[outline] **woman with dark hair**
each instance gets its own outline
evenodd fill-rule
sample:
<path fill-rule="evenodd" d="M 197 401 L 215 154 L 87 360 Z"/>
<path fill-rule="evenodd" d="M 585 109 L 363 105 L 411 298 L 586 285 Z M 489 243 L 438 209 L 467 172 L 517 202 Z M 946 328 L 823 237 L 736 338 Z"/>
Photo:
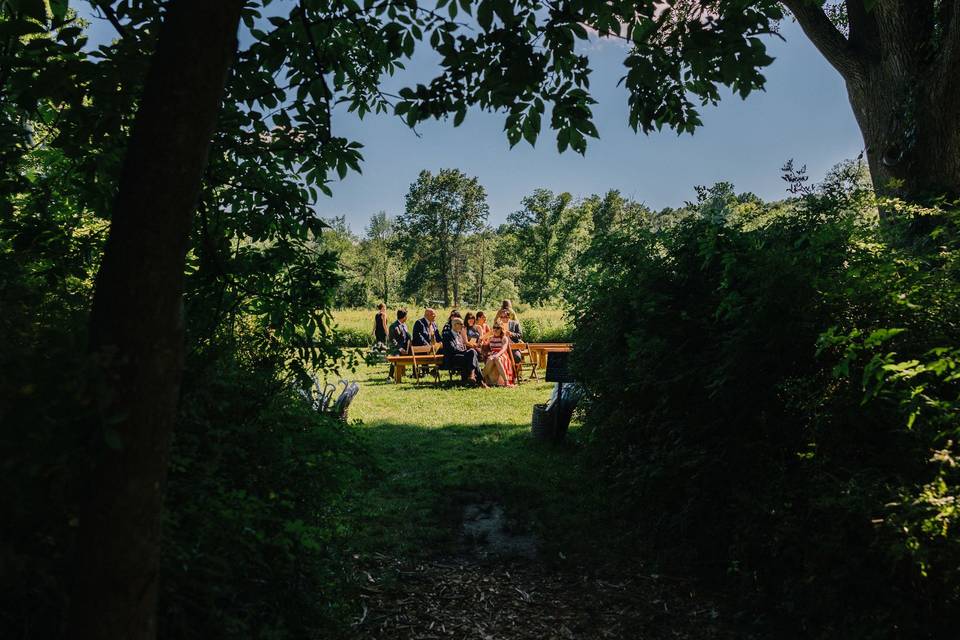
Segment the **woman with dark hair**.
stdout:
<path fill-rule="evenodd" d="M 514 387 L 517 381 L 516 372 L 509 348 L 511 344 L 509 334 L 506 330 L 504 324 L 498 322 L 493 326 L 488 344 L 483 373 L 484 379 L 489 385 L 496 386 Z"/>
<path fill-rule="evenodd" d="M 443 367 L 452 371 L 460 371 L 463 382 L 471 382 L 477 386 L 486 387 L 479 361 L 477 352 L 467 347 L 463 339 L 463 320 L 458 317 L 451 317 L 450 325 L 443 330 Z"/>
<path fill-rule="evenodd" d="M 375 342 L 386 345 L 388 332 L 387 311 L 386 303 L 380 303 L 378 306 L 378 311 L 374 320 L 374 330 Z"/>
<path fill-rule="evenodd" d="M 490 327 L 487 323 L 485 313 L 482 311 L 478 311 L 476 314 L 476 327 L 480 335 L 480 339 L 483 340 L 490 332 Z"/>
<path fill-rule="evenodd" d="M 481 336 L 480 330 L 477 326 L 477 320 L 473 312 L 468 312 L 464 318 L 464 326 L 468 343 L 475 347 L 478 347 Z"/>

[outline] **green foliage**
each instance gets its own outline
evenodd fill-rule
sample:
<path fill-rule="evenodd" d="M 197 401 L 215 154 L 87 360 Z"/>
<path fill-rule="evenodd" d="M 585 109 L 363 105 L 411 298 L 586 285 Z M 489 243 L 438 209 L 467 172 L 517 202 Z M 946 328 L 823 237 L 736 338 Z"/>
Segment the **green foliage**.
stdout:
<path fill-rule="evenodd" d="M 574 362 L 591 395 L 584 421 L 610 489 L 624 501 L 623 519 L 662 563 L 692 568 L 737 590 L 755 611 L 787 622 L 777 633 L 822 637 L 948 637 L 960 606 L 960 539 L 955 528 L 957 413 L 956 351 L 960 342 L 960 291 L 956 276 L 957 248 L 944 241 L 954 237 L 954 213 L 938 212 L 943 223 L 928 254 L 904 250 L 895 223 L 914 212 L 896 213 L 896 203 L 880 203 L 892 216 L 882 226 L 856 167 L 843 167 L 818 189 L 805 188 L 802 176 L 787 172 L 801 197 L 769 206 L 750 196 L 735 196 L 727 184 L 699 191 L 699 199 L 664 224 L 629 215 L 597 235 L 581 261 L 569 297 L 576 326 Z"/>
<path fill-rule="evenodd" d="M 406 197 L 405 214 L 397 220 L 398 243 L 409 266 L 404 285 L 404 293 L 410 296 L 443 300 L 445 305 L 459 305 L 461 298 L 460 285 L 463 273 L 466 269 L 466 241 L 468 236 L 484 229 L 489 213 L 485 190 L 476 178 L 469 178 L 457 169 L 443 169 L 436 175 L 423 170 L 410 188 Z"/>
<path fill-rule="evenodd" d="M 538 189 L 531 195 L 522 200 L 523 209 L 510 215 L 506 225 L 512 235 L 514 249 L 519 268 L 520 297 L 525 301 L 535 303 L 556 299 L 559 295 L 562 284 L 568 278 L 571 263 L 590 230 L 587 224 L 590 220 L 582 204 L 574 205 L 572 196 L 567 193 L 556 195 L 545 189 Z"/>
<path fill-rule="evenodd" d="M 213 352 L 200 353 L 189 370 L 171 462 L 165 526 L 161 636 L 181 638 L 220 638 L 245 637 L 299 638 L 337 633 L 352 610 L 344 549 L 349 532 L 336 515 L 347 487 L 361 479 L 365 454 L 345 426 L 315 414 L 276 374 L 283 362 L 270 341 L 247 335 L 235 344 L 220 340 Z"/>

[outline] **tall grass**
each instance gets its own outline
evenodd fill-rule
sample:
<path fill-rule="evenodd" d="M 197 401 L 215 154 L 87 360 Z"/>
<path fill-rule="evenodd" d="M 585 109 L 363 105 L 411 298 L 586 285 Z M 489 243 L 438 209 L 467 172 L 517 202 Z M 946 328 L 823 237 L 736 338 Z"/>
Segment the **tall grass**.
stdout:
<path fill-rule="evenodd" d="M 560 342 L 569 341 L 572 333 L 565 310 L 558 307 L 529 306 L 517 304 L 515 308 L 518 318 L 521 323 L 525 340 L 529 342 Z M 372 306 L 368 308 L 350 308 L 334 311 L 334 319 L 338 330 L 348 347 L 365 347 L 371 345 L 373 338 L 373 321 L 377 310 Z M 408 326 L 422 316 L 423 308 L 412 305 L 403 305 L 409 311 Z M 453 308 L 437 309 L 438 317 L 438 324 L 442 325 Z M 389 306 L 388 311 L 388 321 L 393 322 L 398 306 Z M 489 318 L 499 306 L 492 303 L 488 308 L 482 309 Z M 460 308 L 461 314 L 476 309 Z"/>

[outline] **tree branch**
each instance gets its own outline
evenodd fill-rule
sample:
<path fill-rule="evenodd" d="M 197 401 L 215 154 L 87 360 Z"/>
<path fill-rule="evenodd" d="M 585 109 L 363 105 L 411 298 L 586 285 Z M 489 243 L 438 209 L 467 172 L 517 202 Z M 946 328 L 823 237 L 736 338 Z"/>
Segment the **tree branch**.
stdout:
<path fill-rule="evenodd" d="M 124 40 L 135 41 L 136 39 L 132 33 L 119 21 L 118 17 L 110 4 L 110 0 L 91 0 L 91 3 L 103 13 L 105 17 Z"/>
<path fill-rule="evenodd" d="M 872 58 L 880 57 L 880 43 L 879 30 L 875 12 L 866 8 L 863 0 L 845 0 L 849 30 L 849 43 L 854 50 L 861 52 Z"/>
<path fill-rule="evenodd" d="M 810 0 L 782 0 L 783 5 L 787 7 L 794 16 L 806 35 L 832 66 L 848 81 L 859 79 L 863 76 L 863 65 L 851 47 L 850 43 L 834 25 L 827 16 L 820 5 Z"/>
<path fill-rule="evenodd" d="M 299 0 L 300 19 L 308 41 L 316 68 L 317 76 L 321 83 L 325 110 L 325 141 L 329 140 L 332 135 L 332 116 L 330 104 L 333 94 L 328 85 L 324 74 L 325 66 L 312 31 L 312 26 L 309 22 L 305 5 L 303 0 Z"/>

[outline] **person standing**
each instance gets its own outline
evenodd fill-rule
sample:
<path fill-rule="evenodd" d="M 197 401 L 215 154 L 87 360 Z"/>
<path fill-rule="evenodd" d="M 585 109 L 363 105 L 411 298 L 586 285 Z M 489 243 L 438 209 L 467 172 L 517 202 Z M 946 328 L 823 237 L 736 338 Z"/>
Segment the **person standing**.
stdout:
<path fill-rule="evenodd" d="M 375 342 L 386 347 L 388 331 L 387 318 L 387 308 L 385 303 L 380 303 L 374 319 L 374 330 Z"/>

